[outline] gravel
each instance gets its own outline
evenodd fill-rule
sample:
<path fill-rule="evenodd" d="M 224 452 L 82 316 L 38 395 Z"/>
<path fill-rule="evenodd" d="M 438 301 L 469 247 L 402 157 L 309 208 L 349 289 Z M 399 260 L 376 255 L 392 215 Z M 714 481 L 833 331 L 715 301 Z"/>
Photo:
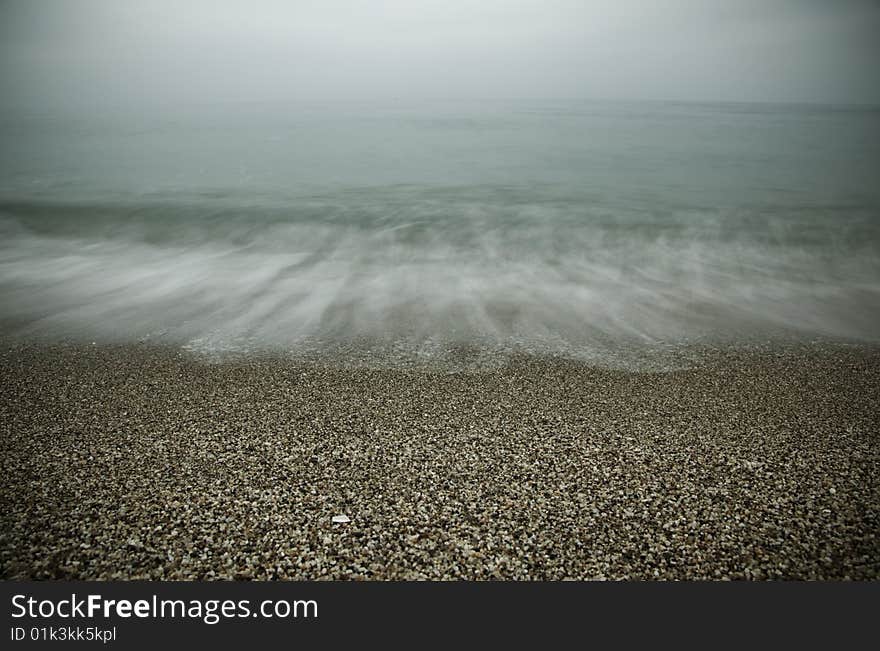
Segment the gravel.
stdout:
<path fill-rule="evenodd" d="M 170 347 L 7 344 L 0 351 L 0 525 L 0 574 L 7 579 L 873 579 L 880 573 L 880 348 L 830 343 L 706 354 L 695 368 L 665 372 L 623 372 L 554 359 L 514 358 L 500 368 L 482 372 L 359 368 L 260 356 L 211 364 Z"/>

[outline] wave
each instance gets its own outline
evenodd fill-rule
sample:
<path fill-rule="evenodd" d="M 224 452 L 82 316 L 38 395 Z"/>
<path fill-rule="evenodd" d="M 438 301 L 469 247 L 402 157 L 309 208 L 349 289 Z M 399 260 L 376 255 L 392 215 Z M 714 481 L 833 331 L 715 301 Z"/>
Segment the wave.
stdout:
<path fill-rule="evenodd" d="M 288 197 L 208 193 L 186 196 L 104 198 L 100 200 L 58 201 L 8 197 L 0 199 L 0 315 L 5 331 L 29 336 L 165 342 L 212 354 L 269 349 L 305 352 L 355 347 L 383 360 L 436 360 L 465 349 L 490 357 L 517 351 L 609 360 L 625 351 L 650 348 L 759 337 L 774 333 L 876 340 L 880 335 L 880 228 L 874 215 L 856 206 L 694 208 L 564 192 L 552 187 L 477 186 L 448 188 L 392 185 Z"/>

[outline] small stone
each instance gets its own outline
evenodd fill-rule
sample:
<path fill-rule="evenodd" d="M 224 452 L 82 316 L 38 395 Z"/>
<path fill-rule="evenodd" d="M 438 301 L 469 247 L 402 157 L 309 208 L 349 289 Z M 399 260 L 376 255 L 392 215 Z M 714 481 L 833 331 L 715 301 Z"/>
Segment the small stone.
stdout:
<path fill-rule="evenodd" d="M 350 518 L 346 515 L 340 514 L 332 517 L 332 522 L 341 524 L 350 523 Z"/>

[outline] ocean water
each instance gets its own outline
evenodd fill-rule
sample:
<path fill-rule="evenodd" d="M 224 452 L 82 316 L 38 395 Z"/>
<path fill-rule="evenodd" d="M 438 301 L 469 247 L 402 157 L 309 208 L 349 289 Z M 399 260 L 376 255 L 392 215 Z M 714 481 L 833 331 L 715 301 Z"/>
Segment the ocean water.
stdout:
<path fill-rule="evenodd" d="M 242 104 L 144 112 L 131 108 L 73 115 L 54 108 L 3 113 L 0 122 L 0 326 L 8 335 L 66 340 L 164 343 L 211 356 L 265 350 L 302 354 L 345 353 L 369 363 L 421 363 L 464 356 L 493 361 L 518 352 L 569 356 L 604 363 L 637 363 L 660 351 L 755 342 L 778 336 L 877 342 L 880 337 L 880 108 L 777 105 L 511 101 L 478 103 L 294 105 Z"/>

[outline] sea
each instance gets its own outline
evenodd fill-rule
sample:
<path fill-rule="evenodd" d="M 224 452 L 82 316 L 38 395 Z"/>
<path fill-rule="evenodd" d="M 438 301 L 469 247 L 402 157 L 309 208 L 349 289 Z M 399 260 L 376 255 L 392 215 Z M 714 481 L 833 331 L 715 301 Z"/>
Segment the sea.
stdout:
<path fill-rule="evenodd" d="M 148 109 L 97 107 L 91 111 L 44 107 L 0 111 L 0 332 L 24 339 L 173 346 L 212 359 L 259 353 L 323 357 L 336 356 L 367 365 L 496 364 L 517 355 L 558 356 L 614 366 L 639 367 L 717 347 L 762 345 L 775 340 L 865 342 L 880 341 L 880 107 L 721 103 L 631 102 L 571 100 L 410 101 L 374 103 L 233 103 Z"/>

